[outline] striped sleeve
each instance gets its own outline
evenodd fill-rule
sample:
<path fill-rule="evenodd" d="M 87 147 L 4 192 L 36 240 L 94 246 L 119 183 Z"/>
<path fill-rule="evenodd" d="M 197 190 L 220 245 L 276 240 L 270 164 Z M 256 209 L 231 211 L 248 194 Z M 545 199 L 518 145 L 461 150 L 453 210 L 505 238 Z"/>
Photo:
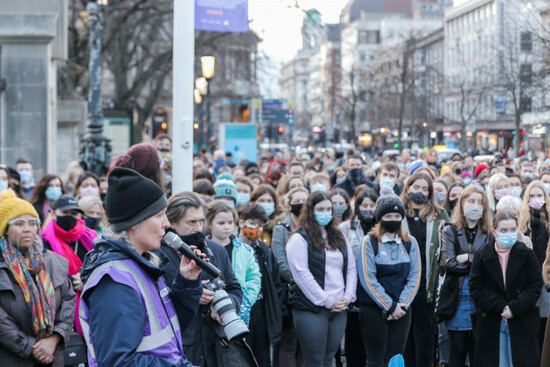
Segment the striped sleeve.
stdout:
<path fill-rule="evenodd" d="M 421 279 L 421 260 L 417 241 L 413 236 L 409 236 L 411 247 L 409 253 L 410 268 L 409 273 L 407 277 L 407 282 L 403 290 L 400 295 L 399 299 L 399 303 L 405 304 L 407 309 L 409 308 L 415 297 L 418 291 Z"/>
<path fill-rule="evenodd" d="M 397 304 L 385 291 L 382 285 L 378 282 L 377 275 L 374 251 L 370 242 L 370 235 L 365 237 L 359 249 L 357 259 L 357 272 L 362 286 L 370 298 L 381 308 L 385 311 L 391 313 L 395 308 Z"/>

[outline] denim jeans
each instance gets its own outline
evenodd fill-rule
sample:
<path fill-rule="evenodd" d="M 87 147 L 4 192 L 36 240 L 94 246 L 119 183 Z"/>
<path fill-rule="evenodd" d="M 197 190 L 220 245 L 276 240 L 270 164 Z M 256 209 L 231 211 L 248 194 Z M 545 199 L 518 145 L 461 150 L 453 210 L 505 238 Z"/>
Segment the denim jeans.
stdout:
<path fill-rule="evenodd" d="M 501 320 L 500 328 L 499 359 L 499 367 L 513 367 L 511 346 L 510 339 L 510 335 L 507 321 Z"/>

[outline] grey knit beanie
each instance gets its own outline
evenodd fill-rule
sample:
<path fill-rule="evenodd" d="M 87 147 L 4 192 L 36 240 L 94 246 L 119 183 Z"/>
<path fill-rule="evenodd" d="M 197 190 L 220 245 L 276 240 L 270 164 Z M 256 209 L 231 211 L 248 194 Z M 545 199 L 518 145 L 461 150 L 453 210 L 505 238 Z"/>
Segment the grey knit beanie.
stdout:
<path fill-rule="evenodd" d="M 378 223 L 384 215 L 388 213 L 399 213 L 403 217 L 405 216 L 405 212 L 403 204 L 400 198 L 394 192 L 390 187 L 386 186 L 382 186 L 380 190 L 380 196 L 376 202 L 376 207 L 375 216 Z"/>

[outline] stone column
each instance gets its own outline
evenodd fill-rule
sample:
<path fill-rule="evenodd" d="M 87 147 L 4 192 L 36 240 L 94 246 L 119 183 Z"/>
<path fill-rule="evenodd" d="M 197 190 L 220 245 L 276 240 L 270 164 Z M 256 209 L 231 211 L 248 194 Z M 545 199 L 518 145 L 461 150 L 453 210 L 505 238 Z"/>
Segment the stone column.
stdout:
<path fill-rule="evenodd" d="M 7 87 L 0 97 L 0 162 L 13 167 L 19 157 L 27 157 L 33 162 L 35 181 L 45 172 L 56 172 L 56 140 L 57 132 L 56 109 L 57 95 L 55 58 L 59 51 L 59 46 L 56 42 L 60 20 L 64 16 L 59 13 L 63 0 L 23 0 L 15 4 L 8 2 L 0 2 L 0 45 L 2 49 L 0 63 L 0 77 L 5 78 Z"/>

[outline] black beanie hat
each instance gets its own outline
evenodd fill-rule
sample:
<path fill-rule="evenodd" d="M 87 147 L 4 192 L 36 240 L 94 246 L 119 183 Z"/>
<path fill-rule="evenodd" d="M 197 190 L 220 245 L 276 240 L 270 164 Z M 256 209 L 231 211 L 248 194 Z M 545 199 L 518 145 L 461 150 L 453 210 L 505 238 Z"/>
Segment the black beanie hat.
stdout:
<path fill-rule="evenodd" d="M 111 228 L 115 232 L 120 232 L 147 219 L 167 207 L 168 203 L 165 195 L 161 188 L 153 181 L 130 169 L 117 167 L 112 170 L 108 177 L 108 188 L 105 201 L 105 207 Z"/>
<path fill-rule="evenodd" d="M 405 216 L 405 212 L 403 204 L 400 198 L 394 193 L 393 189 L 387 186 L 382 186 L 380 192 L 381 196 L 377 199 L 376 203 L 376 207 L 375 216 L 378 223 L 384 215 L 388 213 L 399 213 L 403 217 Z"/>

